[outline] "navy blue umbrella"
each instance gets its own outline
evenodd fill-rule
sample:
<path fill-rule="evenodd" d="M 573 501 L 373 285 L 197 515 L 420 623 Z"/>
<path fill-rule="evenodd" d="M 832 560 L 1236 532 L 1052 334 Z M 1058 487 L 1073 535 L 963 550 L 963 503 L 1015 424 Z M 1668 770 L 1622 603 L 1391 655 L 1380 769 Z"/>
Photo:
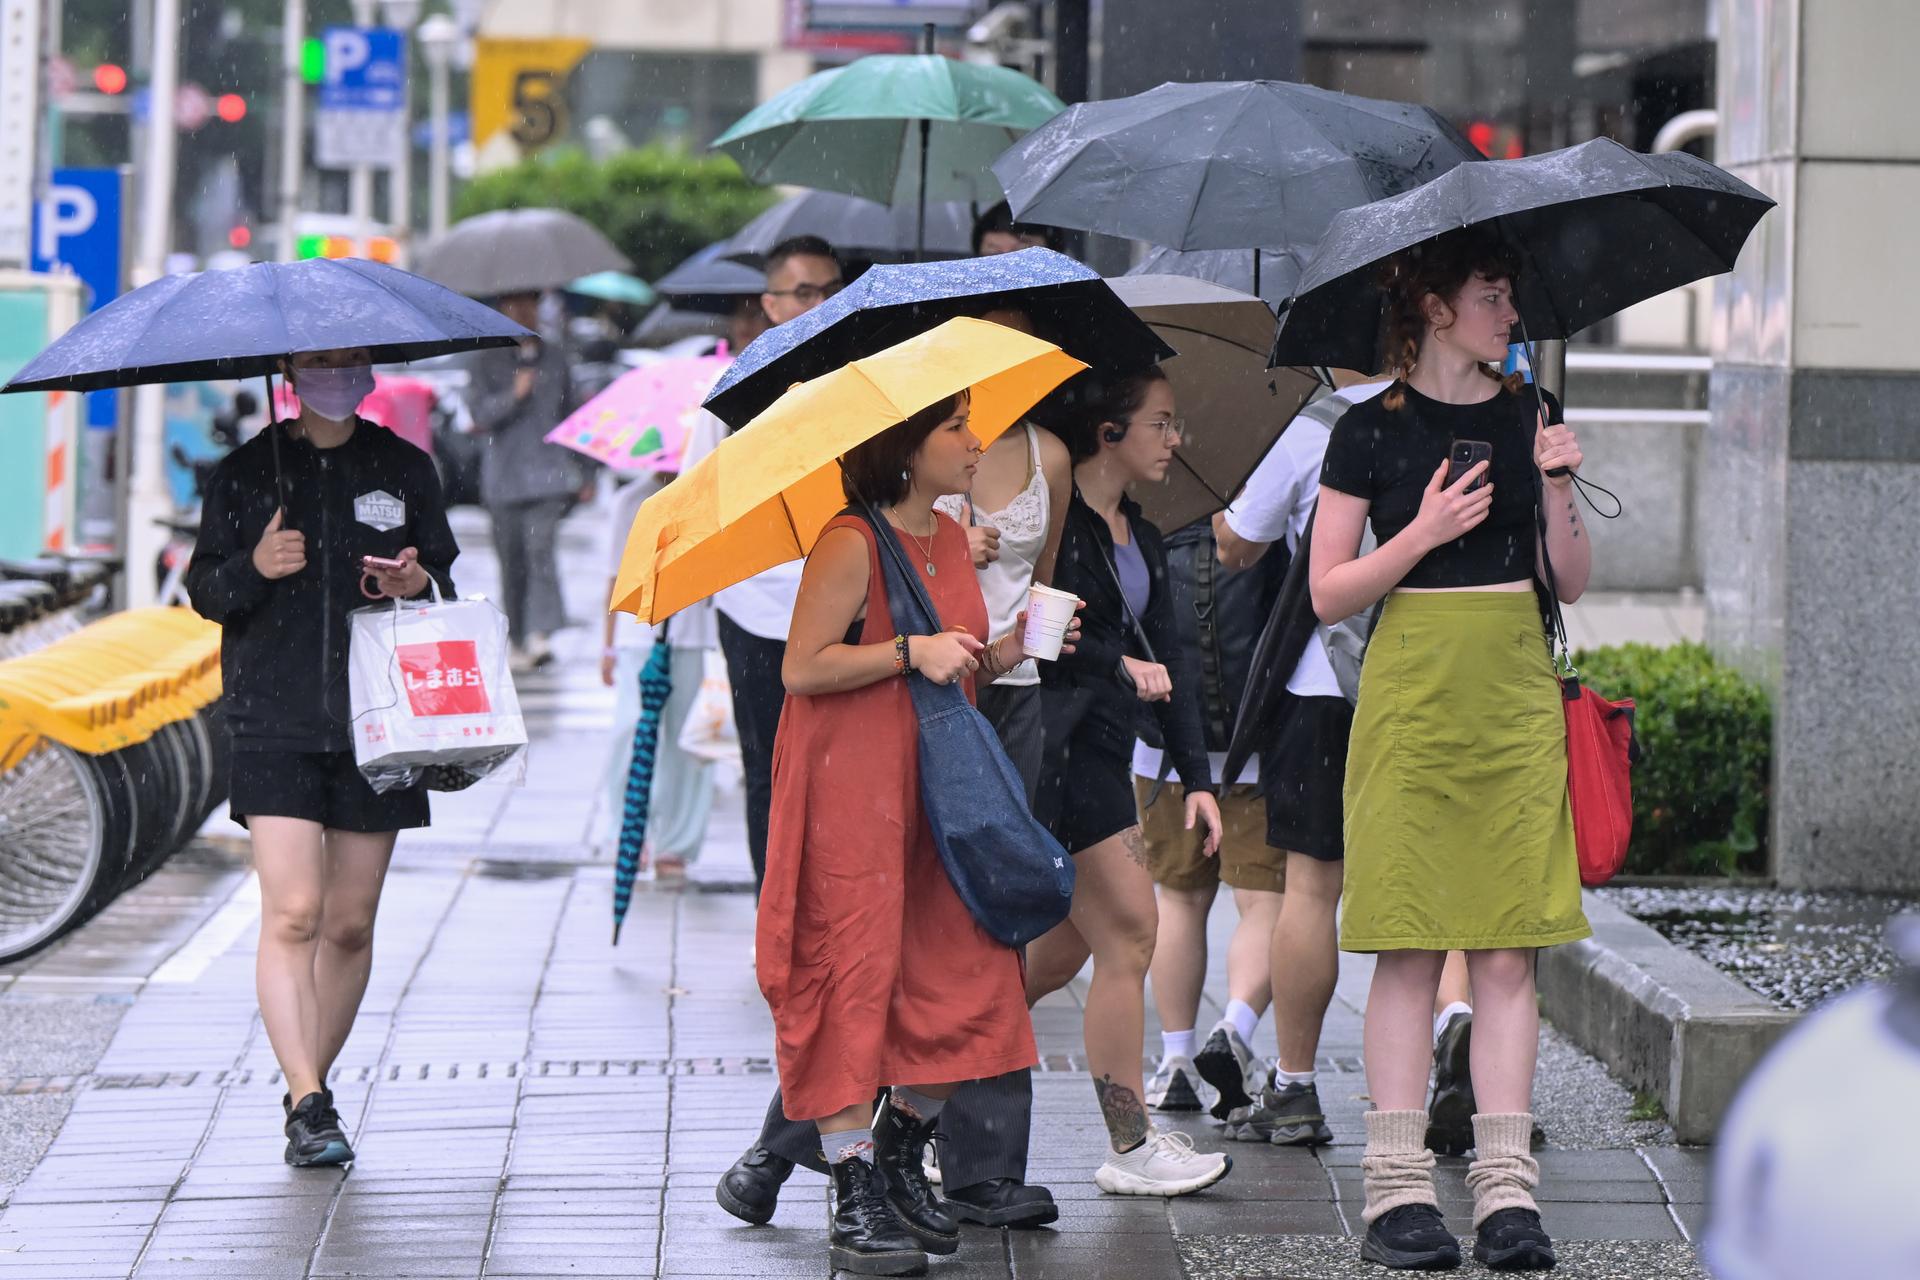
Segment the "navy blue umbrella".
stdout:
<path fill-rule="evenodd" d="M 613 903 L 613 944 L 617 946 L 637 878 L 649 821 L 651 785 L 655 771 L 663 710 L 672 693 L 671 650 L 663 634 L 655 642 L 647 662 L 640 673 L 641 709 L 634 734 L 617 849 Z"/>
<path fill-rule="evenodd" d="M 737 261 L 728 256 L 735 251 L 730 239 L 711 244 L 691 255 L 653 283 L 654 290 L 679 311 L 729 315 L 743 298 L 758 296 L 766 288 L 764 273 L 759 266 Z"/>
<path fill-rule="evenodd" d="M 1037 335 L 1098 370 L 1134 370 L 1176 354 L 1114 292 L 1097 273 L 1066 255 L 1038 247 L 984 258 L 874 266 L 839 293 L 803 315 L 765 332 L 746 348 L 722 376 L 704 406 L 736 429 L 755 418 L 794 383 L 811 379 L 924 332 L 955 316 L 977 316 L 998 308 L 1018 307 L 1030 317 Z"/>
<path fill-rule="evenodd" d="M 512 345 L 533 335 L 492 308 L 396 268 L 360 259 L 314 259 L 293 263 L 256 263 L 245 267 L 164 277 L 118 298 L 81 321 L 26 364 L 4 388 L 5 392 L 88 390 L 144 384 L 248 377 L 273 373 L 281 359 L 297 353 L 367 347 L 375 363 L 392 363 L 487 347 Z"/>

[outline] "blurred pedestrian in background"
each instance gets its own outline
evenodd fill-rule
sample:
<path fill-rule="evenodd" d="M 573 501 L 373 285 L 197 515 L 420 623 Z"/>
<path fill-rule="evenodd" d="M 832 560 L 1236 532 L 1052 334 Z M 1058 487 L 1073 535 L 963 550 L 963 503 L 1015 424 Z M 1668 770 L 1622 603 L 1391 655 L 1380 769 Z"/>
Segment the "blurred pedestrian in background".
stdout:
<path fill-rule="evenodd" d="M 475 356 L 471 405 L 475 430 L 489 437 L 482 465 L 482 499 L 490 515 L 501 575 L 501 592 L 517 669 L 538 669 L 552 660 L 551 635 L 567 623 L 559 580 L 556 545 L 558 525 L 573 504 L 593 499 L 592 465 L 572 450 L 546 442 L 545 436 L 575 405 L 568 357 L 563 345 L 550 335 L 523 340 L 518 347 L 484 350 Z M 495 303 L 504 315 L 533 330 L 540 323 L 540 295 L 530 292 L 504 296 Z"/>
<path fill-rule="evenodd" d="M 1158 917 L 1129 773 L 1136 721 L 1142 703 L 1151 707 L 1186 789 L 1184 823 L 1210 856 L 1217 851 L 1221 821 L 1207 764 L 1193 655 L 1181 647 L 1174 627 L 1164 541 L 1126 493 L 1128 485 L 1162 481 L 1182 436 L 1172 390 L 1159 367 L 1105 381 L 1082 374 L 1093 394 L 1068 437 L 1076 485 L 1055 566 L 1054 585 L 1084 599 L 1085 636 L 1074 653 L 1042 669 L 1042 702 L 1047 754 L 1035 812 L 1075 858 L 1077 878 L 1070 918 L 1029 946 L 1028 996 L 1034 1002 L 1071 981 L 1091 953 L 1095 966 L 1083 1014 L 1086 1057 L 1109 1136 L 1109 1154 L 1094 1178 L 1109 1194 L 1185 1195 L 1217 1182 L 1230 1168 L 1224 1155 L 1196 1152 L 1186 1134 L 1154 1129 L 1147 1115 L 1141 1056 L 1146 982 Z"/>
<path fill-rule="evenodd" d="M 973 256 L 992 256 L 1030 247 L 1044 247 L 1058 251 L 1063 249 L 1064 235 L 1056 228 L 1037 224 L 1019 223 L 1014 220 L 1008 203 L 1003 200 L 985 210 L 976 220 L 972 232 Z"/>

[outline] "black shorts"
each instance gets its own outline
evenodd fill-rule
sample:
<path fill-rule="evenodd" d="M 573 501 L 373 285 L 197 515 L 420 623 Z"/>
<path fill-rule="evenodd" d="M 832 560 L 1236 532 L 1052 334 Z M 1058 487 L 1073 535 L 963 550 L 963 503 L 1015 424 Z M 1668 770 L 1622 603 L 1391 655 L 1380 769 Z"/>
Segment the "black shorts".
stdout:
<path fill-rule="evenodd" d="M 1034 805 L 1044 757 L 1043 719 L 1038 685 L 1009 685 L 994 683 L 981 688 L 976 695 L 978 708 L 991 724 L 1022 781 L 1025 795 L 1030 808 Z"/>
<path fill-rule="evenodd" d="M 1060 689 L 1041 687 L 1045 758 L 1034 812 L 1069 853 L 1077 853 L 1141 823 L 1134 796 L 1131 766 L 1136 698 L 1115 684 L 1111 690 L 1084 686 Z"/>
<path fill-rule="evenodd" d="M 313 752 L 250 749 L 238 743 L 231 753 L 229 807 L 232 818 L 245 827 L 249 816 L 288 817 L 316 822 L 328 829 L 362 833 L 380 833 L 427 826 L 429 822 L 429 801 L 425 788 L 403 788 L 376 794 L 357 768 L 353 751 Z"/>
<path fill-rule="evenodd" d="M 1342 697 L 1286 695 L 1286 718 L 1276 741 L 1261 752 L 1260 774 L 1267 807 L 1267 844 L 1328 862 L 1344 859 L 1344 781 L 1354 708 Z"/>

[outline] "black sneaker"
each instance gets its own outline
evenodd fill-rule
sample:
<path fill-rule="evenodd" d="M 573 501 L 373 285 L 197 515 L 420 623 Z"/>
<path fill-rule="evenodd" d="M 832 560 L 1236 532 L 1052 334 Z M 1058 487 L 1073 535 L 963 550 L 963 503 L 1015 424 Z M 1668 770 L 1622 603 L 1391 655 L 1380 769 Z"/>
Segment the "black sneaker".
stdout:
<path fill-rule="evenodd" d="M 1361 1259 L 1396 1269 L 1423 1270 L 1449 1270 L 1461 1266 L 1462 1256 L 1458 1241 L 1446 1226 L 1440 1212 L 1432 1206 L 1416 1204 L 1398 1207 L 1384 1214 L 1369 1226 L 1361 1251 Z"/>
<path fill-rule="evenodd" d="M 1532 1210 L 1513 1208 L 1498 1211 L 1488 1217 L 1478 1228 L 1473 1256 L 1493 1270 L 1552 1270 L 1557 1262 L 1550 1238 L 1544 1230 L 1538 1213 Z"/>
<path fill-rule="evenodd" d="M 338 1113 L 332 1106 L 330 1092 L 316 1092 L 305 1095 L 299 1103 L 288 1108 L 285 1130 L 288 1141 L 284 1156 L 286 1163 L 296 1167 L 314 1167 L 339 1165 L 352 1161 L 353 1153 L 342 1129 Z"/>
<path fill-rule="evenodd" d="M 1202 1079 L 1216 1090 L 1218 1096 L 1209 1109 L 1215 1119 L 1226 1120 L 1233 1111 L 1250 1107 L 1255 1100 L 1249 1085 L 1259 1080 L 1260 1072 L 1250 1049 L 1231 1024 L 1222 1024 L 1213 1029 L 1204 1046 L 1193 1060 L 1195 1069 Z"/>
<path fill-rule="evenodd" d="M 1297 1145 L 1311 1147 L 1331 1143 L 1332 1136 L 1314 1083 L 1295 1083 L 1263 1091 L 1259 1105 L 1239 1127 L 1230 1129 L 1228 1136 L 1243 1141 L 1262 1141 L 1275 1145 Z"/>
<path fill-rule="evenodd" d="M 1426 1140 L 1426 1146 L 1438 1155 L 1462 1156 L 1474 1147 L 1472 1117 L 1478 1109 L 1473 1090 L 1470 1065 L 1471 1012 L 1454 1014 L 1441 1031 L 1434 1052 L 1434 1082 Z"/>
<path fill-rule="evenodd" d="M 715 1193 L 718 1204 L 734 1217 L 753 1225 L 764 1225 L 774 1216 L 781 1187 L 792 1172 L 794 1163 L 757 1144 L 743 1154 L 723 1175 L 716 1187 Z"/>

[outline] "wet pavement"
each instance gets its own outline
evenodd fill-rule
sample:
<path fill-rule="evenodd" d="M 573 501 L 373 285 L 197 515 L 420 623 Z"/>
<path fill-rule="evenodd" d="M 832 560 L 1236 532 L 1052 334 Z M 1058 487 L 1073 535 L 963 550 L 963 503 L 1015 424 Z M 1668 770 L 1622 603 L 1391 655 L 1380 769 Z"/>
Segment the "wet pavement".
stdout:
<path fill-rule="evenodd" d="M 602 824 L 613 695 L 598 683 L 598 627 L 565 632 L 562 663 L 521 683 L 535 744 L 524 785 L 435 797 L 435 826 L 403 837 L 380 913 L 372 985 L 332 1083 L 359 1155 L 349 1171 L 293 1171 L 280 1162 L 280 1082 L 254 1007 L 252 968 L 259 899 L 236 828 L 216 818 L 207 838 L 79 932 L 0 977 L 0 1280 L 6 1277 L 825 1276 L 825 1180 L 796 1171 L 771 1226 L 746 1228 L 714 1205 L 712 1183 L 754 1135 L 772 1085 L 770 1023 L 751 971 L 752 904 L 738 792 L 720 798 L 708 846 L 686 889 L 642 885 L 618 948 L 610 946 L 611 857 L 593 841 Z M 1027 1233 L 968 1228 L 959 1255 L 934 1262 L 935 1277 L 1327 1278 L 1382 1273 L 1358 1261 L 1359 1154 L 1366 1095 L 1358 1057 L 1367 963 L 1347 958 L 1319 1069 L 1337 1143 L 1318 1152 L 1231 1144 L 1235 1172 L 1210 1192 L 1170 1202 L 1106 1198 L 1090 1181 L 1104 1144 L 1091 1091 L 1078 1067 L 1080 981 L 1035 1011 L 1044 1067 L 1036 1074 L 1032 1180 L 1050 1186 L 1063 1209 L 1056 1227 Z M 1562 1276 L 1703 1277 L 1687 1241 L 1700 1227 L 1706 1154 L 1674 1147 L 1659 1121 L 1630 1121 L 1631 1097 L 1597 1063 L 1556 1038 L 1543 1058 L 1538 1107 L 1554 1149 L 1542 1153 L 1544 1221 L 1566 1247 Z M 592 618 L 604 572 L 595 529 L 582 517 L 565 527 L 569 608 Z M 484 589 L 490 564 L 476 520 L 461 521 L 463 589 Z M 1441 1161 L 1440 1192 L 1451 1222 L 1467 1232 L 1464 1161 Z M 1233 911 L 1223 899 L 1213 918 L 1215 991 Z M 1209 1146 L 1207 1121 L 1181 1124 Z M 1271 1027 L 1262 1025 L 1255 1047 L 1272 1053 Z"/>

